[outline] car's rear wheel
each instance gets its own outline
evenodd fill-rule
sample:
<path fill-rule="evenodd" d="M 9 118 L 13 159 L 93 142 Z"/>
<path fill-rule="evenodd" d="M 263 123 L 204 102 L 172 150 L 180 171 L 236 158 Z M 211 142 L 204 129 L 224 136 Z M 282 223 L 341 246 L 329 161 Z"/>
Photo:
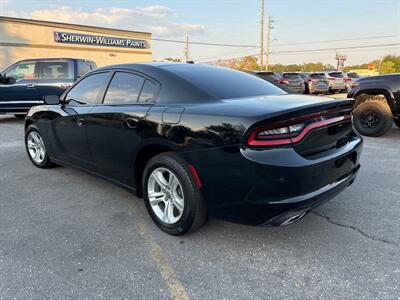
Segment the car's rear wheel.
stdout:
<path fill-rule="evenodd" d="M 206 218 L 206 209 L 202 197 L 201 192 L 195 181 L 187 163 L 177 155 L 173 153 L 162 153 L 152 158 L 147 164 L 144 171 L 143 184 L 144 201 L 149 214 L 158 227 L 169 234 L 174 235 L 182 235 L 186 233 L 195 231 L 203 224 Z"/>
<path fill-rule="evenodd" d="M 49 158 L 47 150 L 42 137 L 38 129 L 35 125 L 31 124 L 27 128 L 25 132 L 25 144 L 27 153 L 29 158 L 34 165 L 40 168 L 49 168 L 53 166 Z"/>
<path fill-rule="evenodd" d="M 392 127 L 393 121 L 393 117 L 390 109 L 388 105 L 385 101 L 373 100 L 370 101 L 366 101 L 358 105 L 354 111 L 353 114 L 354 125 L 359 132 L 363 135 L 377 137 L 383 135 Z"/>

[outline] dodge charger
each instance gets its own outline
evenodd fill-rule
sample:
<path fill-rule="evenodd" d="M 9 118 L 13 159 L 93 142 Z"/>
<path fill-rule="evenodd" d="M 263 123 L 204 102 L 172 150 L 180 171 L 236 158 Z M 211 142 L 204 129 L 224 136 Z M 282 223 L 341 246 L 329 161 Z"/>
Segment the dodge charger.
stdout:
<path fill-rule="evenodd" d="M 287 225 L 300 219 L 311 210 L 337 195 L 353 182 L 359 169 L 362 139 L 354 129 L 351 116 L 353 99 L 336 99 L 290 94 L 266 81 L 246 73 L 225 68 L 196 64 L 172 63 L 141 63 L 108 66 L 89 72 L 61 96 L 51 95 L 45 97 L 45 104 L 31 108 L 25 120 L 25 141 L 28 157 L 34 165 L 40 168 L 48 168 L 55 165 L 72 166 L 101 177 L 143 197 L 148 213 L 158 227 L 171 235 L 183 235 L 200 227 L 209 216 L 250 225 L 274 226 Z"/>

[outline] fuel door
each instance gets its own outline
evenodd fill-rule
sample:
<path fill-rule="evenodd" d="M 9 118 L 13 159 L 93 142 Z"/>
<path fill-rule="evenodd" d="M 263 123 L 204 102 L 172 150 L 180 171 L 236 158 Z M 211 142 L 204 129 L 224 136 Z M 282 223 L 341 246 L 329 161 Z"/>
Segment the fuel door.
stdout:
<path fill-rule="evenodd" d="M 182 115 L 185 109 L 184 107 L 168 107 L 163 111 L 162 116 L 162 123 L 165 124 L 177 124 L 180 122 L 181 118 Z"/>

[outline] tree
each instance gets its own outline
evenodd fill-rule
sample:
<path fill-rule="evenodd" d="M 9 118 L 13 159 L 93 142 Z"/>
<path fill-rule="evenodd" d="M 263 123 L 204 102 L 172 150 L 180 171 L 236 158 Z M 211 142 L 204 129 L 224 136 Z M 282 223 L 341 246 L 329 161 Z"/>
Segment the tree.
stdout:
<path fill-rule="evenodd" d="M 395 63 L 393 61 L 387 60 L 388 61 L 383 61 L 380 67 L 380 73 L 385 74 L 391 73 L 395 73 L 396 72 Z"/>
<path fill-rule="evenodd" d="M 237 65 L 238 69 L 245 70 L 258 70 L 260 66 L 259 66 L 258 62 L 258 58 L 255 56 L 247 56 L 240 59 L 239 60 Z"/>

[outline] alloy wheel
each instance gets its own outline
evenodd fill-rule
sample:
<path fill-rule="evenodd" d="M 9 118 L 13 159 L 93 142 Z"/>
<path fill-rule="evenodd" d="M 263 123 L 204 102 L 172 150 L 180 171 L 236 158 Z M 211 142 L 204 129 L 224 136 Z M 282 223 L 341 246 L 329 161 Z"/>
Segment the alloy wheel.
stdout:
<path fill-rule="evenodd" d="M 379 117 L 376 112 L 371 111 L 370 112 L 366 112 L 361 115 L 361 117 L 360 121 L 363 127 L 366 128 L 375 128 L 379 122 Z"/>
<path fill-rule="evenodd" d="M 29 154 L 33 161 L 37 164 L 41 164 L 45 159 L 46 151 L 45 146 L 43 140 L 39 134 L 35 131 L 31 131 L 28 135 L 27 138 L 27 145 Z"/>
<path fill-rule="evenodd" d="M 184 208 L 184 199 L 183 188 L 176 175 L 170 170 L 166 168 L 160 167 L 153 170 L 148 179 L 147 189 L 150 206 L 157 217 L 163 222 L 169 224 L 173 224 L 179 221 L 182 216 Z"/>

